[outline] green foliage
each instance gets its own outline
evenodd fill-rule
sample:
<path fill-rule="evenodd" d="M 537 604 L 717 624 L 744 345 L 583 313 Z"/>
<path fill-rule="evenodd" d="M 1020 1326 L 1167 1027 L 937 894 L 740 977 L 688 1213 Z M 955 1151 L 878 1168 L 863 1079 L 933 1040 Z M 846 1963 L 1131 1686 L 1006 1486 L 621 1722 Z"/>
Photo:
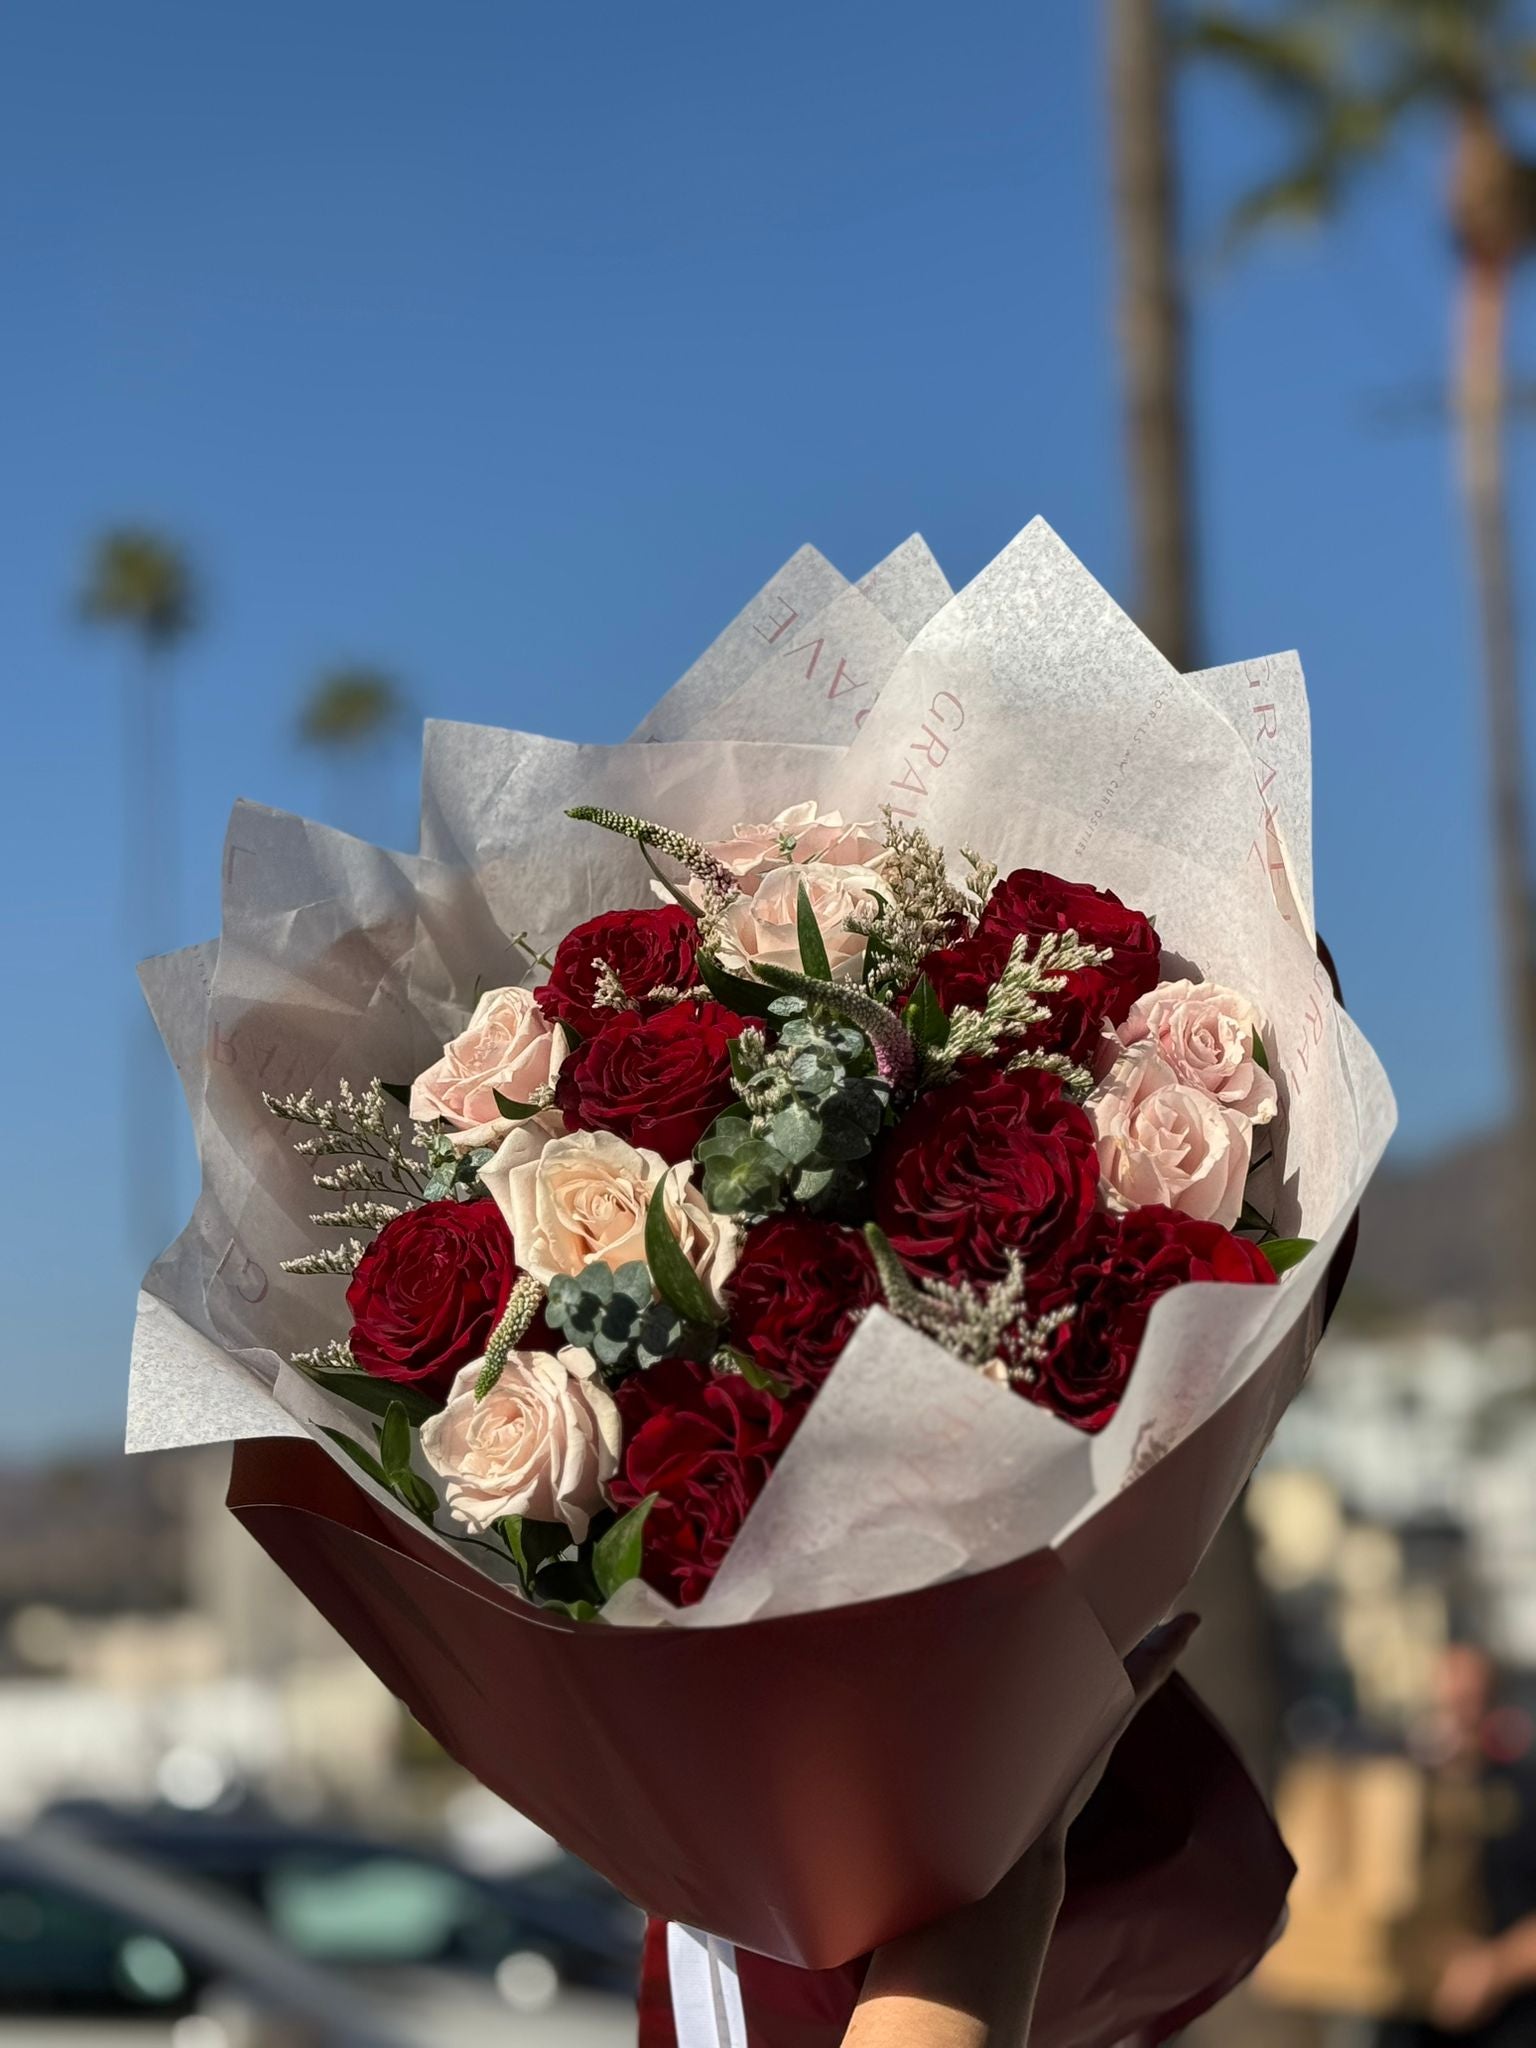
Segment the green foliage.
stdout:
<path fill-rule="evenodd" d="M 496 1524 L 526 1588 L 531 1591 L 535 1581 L 545 1565 L 560 1557 L 572 1547 L 571 1530 L 562 1522 L 549 1523 L 522 1516 L 508 1516 Z"/>
<path fill-rule="evenodd" d="M 922 974 L 918 980 L 902 1012 L 902 1020 L 913 1040 L 923 1050 L 942 1048 L 947 1041 L 950 1027 L 949 1021 L 927 976 Z"/>
<path fill-rule="evenodd" d="M 418 1427 L 442 1406 L 415 1387 L 400 1385 L 374 1376 L 363 1370 L 321 1368 L 308 1371 L 307 1375 L 315 1384 L 375 1416 L 383 1416 L 392 1404 L 401 1407 L 411 1425 Z"/>
<path fill-rule="evenodd" d="M 650 1271 L 644 1262 L 634 1261 L 615 1270 L 602 1263 L 589 1264 L 578 1276 L 556 1275 L 550 1280 L 545 1309 L 546 1320 L 571 1344 L 590 1352 L 610 1381 L 673 1356 L 705 1356 L 713 1334 L 688 1321 L 671 1303 L 656 1298 Z"/>
<path fill-rule="evenodd" d="M 390 1401 L 377 1432 L 378 1456 L 341 1432 L 325 1427 L 321 1432 L 340 1448 L 371 1480 L 392 1494 L 408 1511 L 430 1525 L 440 1505 L 431 1484 L 411 1469 L 412 1431 L 404 1403 L 398 1399 Z"/>
<path fill-rule="evenodd" d="M 341 751 L 363 747 L 386 738 L 403 726 L 407 713 L 406 701 L 391 677 L 370 667 L 347 667 L 322 676 L 300 712 L 298 730 L 304 744 Z"/>
<path fill-rule="evenodd" d="M 176 545 L 146 528 L 124 527 L 103 533 L 93 549 L 81 602 L 82 615 L 90 622 L 125 625 L 138 634 L 147 649 L 164 649 L 185 635 L 194 623 L 196 608 L 192 574 Z"/>
<path fill-rule="evenodd" d="M 1228 245 L 1278 221 L 1318 219 L 1336 207 L 1351 177 L 1395 138 L 1407 117 L 1426 105 L 1450 109 L 1498 106 L 1503 95 L 1530 90 L 1536 79 L 1536 48 L 1526 36 L 1520 9 L 1509 0 L 1287 0 L 1280 7 L 1192 6 L 1175 18 L 1175 44 L 1183 55 L 1220 62 L 1270 98 L 1293 125 L 1295 152 L 1281 170 L 1240 197 L 1229 218 Z"/>
<path fill-rule="evenodd" d="M 797 885 L 797 935 L 802 971 L 820 981 L 831 982 L 833 977 L 825 945 L 804 881 L 800 880 Z"/>
<path fill-rule="evenodd" d="M 1300 1238 L 1284 1238 L 1274 1237 L 1260 1243 L 1260 1248 L 1277 1274 L 1283 1274 L 1295 1266 L 1315 1248 L 1315 1240 Z"/>
<path fill-rule="evenodd" d="M 643 1553 L 643 1533 L 646 1520 L 658 1496 L 653 1494 L 643 1499 L 613 1524 L 595 1544 L 592 1556 L 592 1571 L 604 1600 L 609 1599 L 622 1585 L 639 1576 Z"/>
<path fill-rule="evenodd" d="M 645 1230 L 646 1261 L 657 1292 L 686 1322 L 712 1329 L 722 1321 L 721 1311 L 682 1250 L 665 1210 L 666 1175 L 657 1184 L 648 1206 Z"/>
<path fill-rule="evenodd" d="M 750 1223 L 784 1207 L 791 1165 L 767 1139 L 756 1134 L 749 1119 L 728 1111 L 717 1119 L 695 1150 L 702 1176 L 701 1185 L 708 1206 L 717 1213 L 735 1216 Z"/>
<path fill-rule="evenodd" d="M 539 1105 L 519 1103 L 509 1099 L 493 1088 L 492 1092 L 496 1107 L 499 1115 L 514 1122 L 522 1121 L 539 1114 Z"/>
<path fill-rule="evenodd" d="M 699 953 L 696 965 L 701 980 L 714 998 L 737 1015 L 761 1019 L 768 1018 L 775 992 L 762 984 L 730 973 L 708 952 Z"/>
<path fill-rule="evenodd" d="M 877 1073 L 874 1054 L 865 1034 L 846 1023 L 817 1016 L 815 998 L 782 995 L 772 1006 L 772 1020 L 779 1025 L 778 1041 L 770 1052 L 762 1040 L 744 1036 L 733 1045 L 733 1075 L 747 1118 L 730 1112 L 714 1123 L 697 1150 L 706 1201 L 718 1212 L 753 1220 L 778 1210 L 791 1200 L 824 1210 L 847 1198 L 858 1185 L 850 1169 L 871 1153 L 891 1099 L 891 1086 Z"/>
<path fill-rule="evenodd" d="M 459 1152 L 445 1132 L 427 1131 L 420 1136 L 419 1144 L 426 1157 L 427 1173 L 422 1188 L 424 1200 L 471 1200 L 484 1192 L 479 1180 L 479 1169 L 492 1155 L 490 1148 L 478 1148 L 468 1152 Z"/>

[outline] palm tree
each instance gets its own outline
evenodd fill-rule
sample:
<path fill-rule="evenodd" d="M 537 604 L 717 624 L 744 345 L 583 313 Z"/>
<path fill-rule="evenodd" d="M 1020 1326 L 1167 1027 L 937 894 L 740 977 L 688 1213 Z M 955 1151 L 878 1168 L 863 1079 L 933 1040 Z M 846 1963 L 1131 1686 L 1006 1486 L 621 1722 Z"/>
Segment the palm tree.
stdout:
<path fill-rule="evenodd" d="M 1297 154 L 1278 176 L 1241 199 L 1233 214 L 1233 233 L 1243 236 L 1276 220 L 1324 217 L 1344 198 L 1352 172 L 1387 148 L 1410 117 L 1429 113 L 1441 123 L 1447 155 L 1446 220 L 1457 256 L 1454 388 L 1461 480 L 1475 569 L 1483 651 L 1489 812 L 1508 1043 L 1515 1092 L 1513 1198 L 1509 1206 L 1511 1270 L 1530 1304 L 1531 1244 L 1536 1241 L 1536 899 L 1532 885 L 1505 453 L 1508 309 L 1515 268 L 1536 246 L 1536 174 L 1517 146 L 1511 126 L 1518 100 L 1536 92 L 1536 39 L 1525 34 L 1515 0 L 1290 0 L 1258 18 L 1231 7 L 1200 9 L 1185 26 L 1190 50 L 1222 60 L 1274 97 L 1292 119 Z"/>
<path fill-rule="evenodd" d="M 175 755 L 169 668 L 171 654 L 193 628 L 197 612 L 193 576 L 185 558 L 173 542 L 145 528 L 126 526 L 105 531 L 92 546 L 79 608 L 86 621 L 119 629 L 133 642 L 137 657 L 124 672 L 121 748 L 123 857 L 120 880 L 120 914 L 126 945 L 134 958 L 168 947 L 174 938 L 177 856 Z M 170 1231 L 172 1111 L 168 1073 L 147 1015 L 139 1005 L 137 1026 L 128 1034 L 125 1133 L 128 1226 L 134 1245 L 160 1250 Z"/>
<path fill-rule="evenodd" d="M 1195 667 L 1197 639 L 1192 497 L 1189 473 L 1185 302 L 1178 244 L 1176 159 L 1169 115 L 1169 45 L 1162 0 L 1108 0 L 1107 46 L 1122 375 L 1125 387 L 1136 565 L 1135 616 L 1148 636 L 1180 671 Z"/>
<path fill-rule="evenodd" d="M 341 786 L 352 781 L 355 770 L 370 761 L 377 765 L 389 743 L 404 731 L 410 712 L 406 698 L 392 677 L 381 669 L 364 665 L 343 666 L 322 674 L 299 710 L 297 729 L 299 740 L 329 762 L 336 785 L 328 808 L 339 823 L 345 804 Z"/>

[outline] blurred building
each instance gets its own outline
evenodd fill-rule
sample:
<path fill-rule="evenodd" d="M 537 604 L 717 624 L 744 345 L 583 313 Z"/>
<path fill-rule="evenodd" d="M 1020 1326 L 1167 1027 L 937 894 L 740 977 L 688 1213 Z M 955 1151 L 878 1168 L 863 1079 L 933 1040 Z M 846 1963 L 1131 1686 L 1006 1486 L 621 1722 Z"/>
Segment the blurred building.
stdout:
<path fill-rule="evenodd" d="M 0 1754 L 0 1823 L 15 1825 L 55 1800 L 83 1798 L 204 1808 L 250 1793 L 295 1816 L 337 1806 L 388 1821 L 411 1795 L 398 1767 L 409 1733 L 400 1708 L 223 1508 L 228 1451 L 210 1450 L 125 1459 L 115 1454 L 10 1474 L 0 1492 Z"/>

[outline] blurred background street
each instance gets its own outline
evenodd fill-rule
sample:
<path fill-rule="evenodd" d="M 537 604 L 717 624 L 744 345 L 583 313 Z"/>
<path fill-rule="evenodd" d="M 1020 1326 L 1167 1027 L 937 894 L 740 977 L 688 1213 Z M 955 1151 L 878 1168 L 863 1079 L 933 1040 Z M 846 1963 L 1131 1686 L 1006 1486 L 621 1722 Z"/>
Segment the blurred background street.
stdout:
<path fill-rule="evenodd" d="M 1257 1979 L 1193 2030 L 1211 2048 L 1358 2048 L 1441 2038 L 1536 2043 L 1535 1967 L 1509 1933 L 1536 1911 L 1536 981 L 1520 596 L 1529 598 L 1536 21 L 1520 0 L 1257 0 L 1250 5 L 850 6 L 509 8 L 489 1 L 274 0 L 258 13 L 173 0 L 11 0 L 0 12 L 0 690 L 10 771 L 0 825 L 5 974 L 4 1405 L 0 1412 L 0 2043 L 275 2048 L 334 2042 L 593 2048 L 631 2040 L 639 1915 L 445 1761 L 223 1512 L 224 1453 L 119 1454 L 135 1281 L 191 1209 L 195 1161 L 131 963 L 216 930 L 222 822 L 237 795 L 287 806 L 390 844 L 411 844 L 419 721 L 432 714 L 604 740 L 621 736 L 783 559 L 811 539 L 853 577 L 919 527 L 957 588 L 1039 511 L 1185 670 L 1300 646 L 1312 691 L 1319 923 L 1404 1109 L 1335 1332 L 1201 1580 L 1193 1674 L 1276 1797 L 1300 1870 L 1289 1931 Z"/>

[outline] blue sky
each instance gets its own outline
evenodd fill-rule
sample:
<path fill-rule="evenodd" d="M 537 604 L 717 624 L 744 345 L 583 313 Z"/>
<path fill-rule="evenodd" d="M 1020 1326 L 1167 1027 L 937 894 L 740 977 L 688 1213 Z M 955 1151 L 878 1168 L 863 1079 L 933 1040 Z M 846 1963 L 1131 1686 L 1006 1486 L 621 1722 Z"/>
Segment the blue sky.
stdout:
<path fill-rule="evenodd" d="M 780 0 L 771 8 L 375 0 L 212 9 L 198 0 L 16 0 L 0 26 L 0 390 L 0 675 L 10 770 L 1 820 L 9 999 L 0 1011 L 11 1169 L 0 1181 L 11 1448 L 110 1438 L 118 1427 L 137 1252 L 122 1212 L 121 1043 L 134 1003 L 116 905 L 122 652 L 71 616 L 88 538 L 111 519 L 147 520 L 184 539 L 206 582 L 205 623 L 179 664 L 181 899 L 171 941 L 213 931 L 219 842 L 230 801 L 245 794 L 403 843 L 413 829 L 410 750 L 342 793 L 292 740 L 295 707 L 316 670 L 343 657 L 387 663 L 423 711 L 594 738 L 619 736 L 787 554 L 810 538 L 852 574 L 918 527 L 959 584 L 1040 510 L 1112 590 L 1126 591 L 1128 550 L 1115 366 L 1097 7 Z M 1403 1098 L 1403 1148 L 1422 1149 L 1498 1115 L 1503 1083 L 1489 926 L 1473 620 L 1444 422 L 1386 423 L 1390 402 L 1431 392 L 1443 376 L 1451 283 L 1431 133 L 1365 184 L 1336 233 L 1276 240 L 1226 268 L 1207 256 L 1225 196 L 1275 157 L 1277 132 L 1233 86 L 1201 81 L 1185 93 L 1183 133 L 1197 274 L 1195 340 L 1206 652 L 1213 662 L 1299 645 L 1313 691 L 1320 921 Z"/>

